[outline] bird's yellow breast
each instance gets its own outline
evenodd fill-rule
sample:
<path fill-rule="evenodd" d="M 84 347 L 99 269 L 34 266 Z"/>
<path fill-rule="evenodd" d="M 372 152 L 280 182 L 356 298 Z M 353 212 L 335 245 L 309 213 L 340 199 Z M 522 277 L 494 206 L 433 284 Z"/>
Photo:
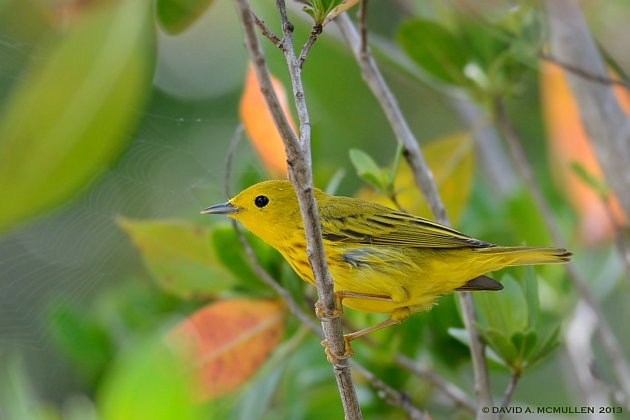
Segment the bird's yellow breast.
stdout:
<path fill-rule="evenodd" d="M 345 306 L 365 312 L 380 313 L 391 313 L 397 308 L 410 307 L 412 312 L 416 312 L 430 309 L 438 297 L 451 292 L 462 286 L 471 279 L 495 269 L 482 258 L 478 258 L 472 250 L 463 248 L 459 249 L 439 250 L 420 248 L 415 249 L 383 246 L 368 246 L 353 244 L 344 244 L 325 240 L 324 245 L 328 266 L 334 282 L 335 291 L 345 291 L 367 295 L 383 296 L 392 300 L 362 299 L 347 298 L 342 301 Z M 285 246 L 279 248 L 281 253 L 301 278 L 314 285 L 313 275 L 306 254 L 305 246 L 299 241 L 288 241 Z"/>

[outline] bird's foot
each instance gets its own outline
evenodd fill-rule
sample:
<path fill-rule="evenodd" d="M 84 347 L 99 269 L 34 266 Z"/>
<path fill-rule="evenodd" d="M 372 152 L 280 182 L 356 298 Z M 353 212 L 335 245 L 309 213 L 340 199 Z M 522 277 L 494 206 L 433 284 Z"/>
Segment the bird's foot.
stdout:
<path fill-rule="evenodd" d="M 346 360 L 354 355 L 354 352 L 350 343 L 350 339 L 346 336 L 344 336 L 344 340 L 345 348 L 343 355 L 334 355 L 328 343 L 327 339 L 322 340 L 321 343 L 325 348 L 325 352 L 327 357 L 327 359 L 330 363 L 334 365 L 339 364 L 342 360 Z"/>
<path fill-rule="evenodd" d="M 341 317 L 343 314 L 343 309 L 341 305 L 341 300 L 337 301 L 338 300 L 335 296 L 335 308 L 331 314 L 326 315 L 321 303 L 320 300 L 315 302 L 315 309 L 316 315 L 320 321 L 329 321 L 333 319 Z"/>

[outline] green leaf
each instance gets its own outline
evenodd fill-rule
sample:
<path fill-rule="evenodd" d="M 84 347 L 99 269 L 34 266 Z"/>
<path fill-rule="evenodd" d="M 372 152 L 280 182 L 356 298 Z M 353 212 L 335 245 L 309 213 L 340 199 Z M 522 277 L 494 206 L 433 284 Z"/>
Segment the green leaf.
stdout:
<path fill-rule="evenodd" d="M 140 109 L 150 80 L 151 66 L 152 37 L 148 22 L 150 8 L 147 1 L 124 0 L 99 7 L 51 48 L 41 49 L 50 53 L 34 62 L 34 66 L 14 89 L 1 114 L 0 127 L 0 190 L 7 205 L 0 206 L 0 232 L 45 210 L 69 198 L 83 188 L 116 158 L 129 139 L 129 132 L 140 115 Z"/>
<path fill-rule="evenodd" d="M 456 224 L 464 209 L 469 197 L 472 184 L 475 160 L 474 155 L 474 143 L 468 134 L 456 133 L 432 141 L 421 148 L 428 166 L 431 170 L 441 198 L 452 221 Z M 417 187 L 413 174 L 408 164 L 403 158 L 399 163 L 394 179 L 393 185 L 387 190 L 382 189 L 376 192 L 365 190 L 358 194 L 360 198 L 395 208 L 397 206 L 390 200 L 391 192 L 395 193 L 397 201 L 406 211 L 423 217 L 432 218 L 432 214 L 423 196 Z M 390 184 L 389 176 L 385 185 Z"/>
<path fill-rule="evenodd" d="M 508 275 L 503 277 L 504 290 L 497 292 L 479 292 L 474 294 L 474 300 L 477 306 L 480 316 L 480 320 L 483 325 L 500 332 L 507 337 L 518 331 L 523 331 L 527 328 L 528 312 L 527 303 L 521 288 L 514 278 Z"/>
<path fill-rule="evenodd" d="M 119 218 L 118 223 L 131 238 L 140 251 L 147 268 L 157 282 L 164 290 L 183 298 L 209 296 L 233 287 L 235 279 L 231 272 L 220 263 L 214 252 L 210 239 L 211 228 L 182 221 L 172 221 L 160 220 L 142 221 Z"/>
<path fill-rule="evenodd" d="M 531 354 L 528 361 L 530 366 L 538 362 L 543 358 L 549 354 L 558 347 L 560 343 L 558 338 L 560 331 L 560 326 L 557 326 L 547 337 L 538 349 Z"/>
<path fill-rule="evenodd" d="M 263 295 L 268 295 L 270 291 L 269 287 L 262 282 L 251 268 L 244 249 L 237 236 L 232 226 L 217 226 L 212 231 L 211 236 L 213 248 L 216 255 L 223 265 L 235 276 L 239 278 L 239 284 L 243 289 Z M 253 250 L 261 267 L 271 275 L 275 277 L 279 274 L 279 270 L 278 266 L 282 263 L 280 255 L 272 248 L 261 241 L 248 232 L 243 232 Z"/>
<path fill-rule="evenodd" d="M 347 2 L 347 0 L 310 0 L 308 5 L 304 7 L 304 11 L 310 15 L 313 19 L 315 24 L 319 25 L 323 24 L 326 19 L 331 12 L 338 6 L 343 3 Z M 355 0 L 352 4 L 356 3 Z"/>
<path fill-rule="evenodd" d="M 597 194 L 600 198 L 605 199 L 609 193 L 609 189 L 603 181 L 603 180 L 597 178 L 591 173 L 580 163 L 576 161 L 572 161 L 570 164 L 570 169 L 577 175 L 579 179 L 583 182 Z"/>
<path fill-rule="evenodd" d="M 92 319 L 84 314 L 61 304 L 58 304 L 52 307 L 49 317 L 51 335 L 58 349 L 64 354 L 80 375 L 92 385 L 96 383 L 106 365 L 111 359 L 113 349 L 106 330 Z"/>
<path fill-rule="evenodd" d="M 535 206 L 530 195 L 521 189 L 516 189 L 507 201 L 506 214 L 507 218 L 506 222 L 514 232 L 514 236 L 520 239 L 523 244 L 532 243 L 545 243 L 550 242 L 549 233 L 545 226 L 545 223 L 540 213 L 532 210 Z"/>
<path fill-rule="evenodd" d="M 156 0 L 156 14 L 161 27 L 171 34 L 176 34 L 182 32 L 198 19 L 213 2 L 213 0 Z"/>
<path fill-rule="evenodd" d="M 503 333 L 491 328 L 487 328 L 480 331 L 485 341 L 497 354 L 502 359 L 510 366 L 513 366 L 518 359 L 518 352 L 512 341 Z"/>
<path fill-rule="evenodd" d="M 467 330 L 463 328 L 449 328 L 448 330 L 448 334 L 450 335 L 458 341 L 467 346 L 468 348 L 470 345 L 470 337 Z"/>
<path fill-rule="evenodd" d="M 523 360 L 527 360 L 528 358 L 535 348 L 538 341 L 538 335 L 537 331 L 533 330 L 529 330 L 524 334 L 524 339 L 522 345 L 522 352 L 521 352 Z"/>
<path fill-rule="evenodd" d="M 349 153 L 351 161 L 360 177 L 369 184 L 381 191 L 387 190 L 387 175 L 368 154 L 358 149 L 351 149 Z"/>
<path fill-rule="evenodd" d="M 510 340 L 516 349 L 518 354 L 517 358 L 514 363 L 516 367 L 520 370 L 523 368 L 522 363 L 524 361 L 534 348 L 537 342 L 538 335 L 534 330 L 529 330 L 525 332 L 518 331 L 514 333 L 510 338 Z"/>
<path fill-rule="evenodd" d="M 202 414 L 202 407 L 191 400 L 194 387 L 191 375 L 186 373 L 183 367 L 172 352 L 166 347 L 161 339 L 154 339 L 135 342 L 129 345 L 116 361 L 104 382 L 98 399 L 102 418 L 107 420 L 140 419 L 162 420 L 211 418 L 208 413 Z"/>
<path fill-rule="evenodd" d="M 527 304 L 528 319 L 527 326 L 530 328 L 536 328 L 538 324 L 539 303 L 538 286 L 538 280 L 535 269 L 531 266 L 528 266 L 523 269 L 525 273 L 523 282 L 521 284 Z"/>
<path fill-rule="evenodd" d="M 466 85 L 466 79 L 464 75 L 464 68 L 468 61 L 468 55 L 466 50 L 460 42 L 457 36 L 444 27 L 437 23 L 429 20 L 413 20 L 402 25 L 398 33 L 398 41 L 406 53 L 427 73 L 440 81 L 453 85 Z"/>

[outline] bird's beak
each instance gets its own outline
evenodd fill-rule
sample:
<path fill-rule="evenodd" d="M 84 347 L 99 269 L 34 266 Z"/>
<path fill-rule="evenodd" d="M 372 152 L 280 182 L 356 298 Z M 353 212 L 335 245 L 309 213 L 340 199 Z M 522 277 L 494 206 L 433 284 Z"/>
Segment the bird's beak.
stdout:
<path fill-rule="evenodd" d="M 233 205 L 229 201 L 224 203 L 219 204 L 208 207 L 200 211 L 201 214 L 231 214 L 239 212 L 241 209 Z"/>

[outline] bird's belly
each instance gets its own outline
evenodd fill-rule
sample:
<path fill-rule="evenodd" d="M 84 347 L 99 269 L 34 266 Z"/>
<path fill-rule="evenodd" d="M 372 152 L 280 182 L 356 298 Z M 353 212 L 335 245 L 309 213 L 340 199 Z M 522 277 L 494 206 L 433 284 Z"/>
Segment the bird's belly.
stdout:
<path fill-rule="evenodd" d="M 347 298 L 343 300 L 345 306 L 361 311 L 376 313 L 391 313 L 395 308 L 408 307 L 414 312 L 431 309 L 437 298 L 462 286 L 469 280 L 483 273 L 472 265 L 461 265 L 462 257 L 459 250 L 400 250 L 400 248 L 370 247 L 347 249 L 328 256 L 331 274 L 335 282 L 335 290 L 370 295 L 381 296 L 390 300 L 362 298 Z M 440 254 L 437 258 L 435 252 Z"/>

